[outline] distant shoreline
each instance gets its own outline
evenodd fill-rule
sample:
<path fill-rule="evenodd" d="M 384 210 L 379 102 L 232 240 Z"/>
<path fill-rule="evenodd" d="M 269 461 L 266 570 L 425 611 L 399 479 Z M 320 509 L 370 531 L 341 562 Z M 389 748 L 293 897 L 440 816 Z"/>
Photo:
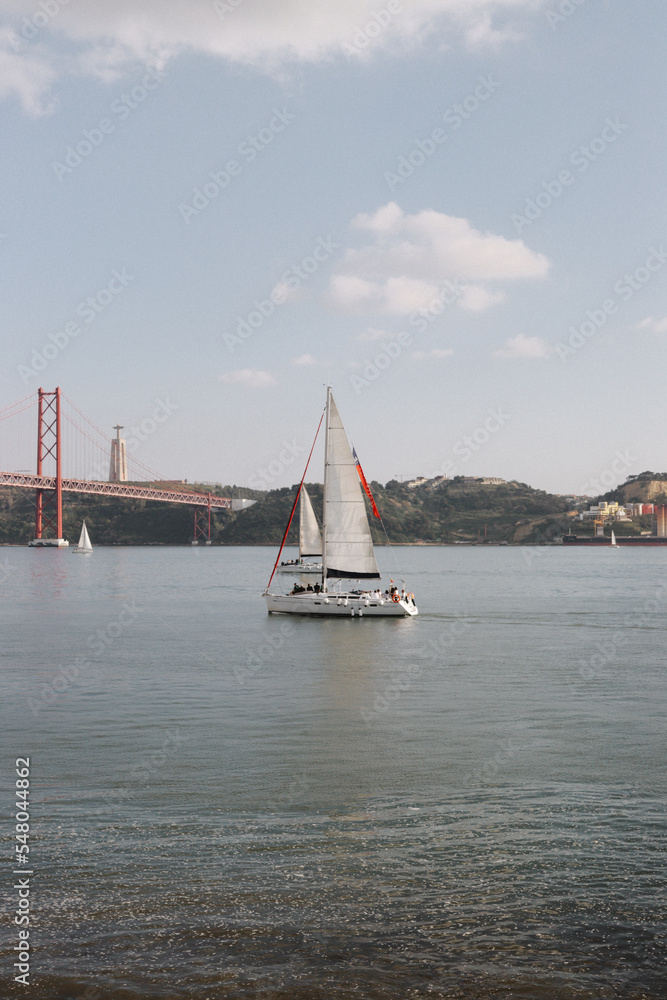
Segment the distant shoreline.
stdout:
<path fill-rule="evenodd" d="M 456 541 L 454 542 L 408 542 L 374 543 L 374 548 L 417 547 L 498 547 L 562 546 L 562 541 L 538 542 L 478 541 Z M 258 543 L 213 542 L 209 545 L 194 545 L 190 543 L 170 543 L 164 542 L 129 543 L 99 543 L 94 546 L 93 551 L 97 549 L 134 548 L 176 548 L 189 549 L 199 548 L 203 549 L 212 548 L 265 548 L 274 550 L 278 548 L 278 544 Z M 59 551 L 65 551 L 74 546 L 76 542 L 71 542 L 69 546 L 45 546 L 33 547 L 26 543 L 20 543 L 0 542 L 0 548 L 31 548 L 42 551 L 50 550 Z"/>

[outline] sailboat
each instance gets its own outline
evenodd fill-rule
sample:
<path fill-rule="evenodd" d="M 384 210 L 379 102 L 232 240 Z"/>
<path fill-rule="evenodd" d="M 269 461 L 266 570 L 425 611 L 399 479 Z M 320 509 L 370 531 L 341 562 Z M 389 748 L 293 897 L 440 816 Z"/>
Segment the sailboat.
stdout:
<path fill-rule="evenodd" d="M 618 547 L 618 546 L 613 529 L 612 528 L 611 535 L 611 546 L 614 547 Z"/>
<path fill-rule="evenodd" d="M 71 551 L 75 553 L 92 553 L 93 549 L 87 529 L 85 519 L 84 518 L 78 544 L 73 547 Z"/>
<path fill-rule="evenodd" d="M 270 588 L 296 506 L 296 499 L 271 578 L 264 593 L 268 612 L 306 615 L 360 617 L 410 617 L 419 614 L 412 594 L 399 593 L 394 586 L 391 591 L 347 589 L 329 589 L 329 580 L 375 581 L 380 579 L 361 484 L 375 506 L 358 461 L 350 446 L 330 388 L 327 387 L 325 438 L 321 587 L 316 583 L 316 591 L 295 587 L 290 594 L 271 593 Z"/>
<path fill-rule="evenodd" d="M 280 564 L 276 572 L 300 575 L 309 575 L 313 574 L 321 576 L 322 572 L 322 563 L 304 562 L 305 558 L 322 557 L 322 538 L 310 497 L 305 486 L 302 485 L 300 495 L 299 524 L 299 556 L 298 560 Z"/>

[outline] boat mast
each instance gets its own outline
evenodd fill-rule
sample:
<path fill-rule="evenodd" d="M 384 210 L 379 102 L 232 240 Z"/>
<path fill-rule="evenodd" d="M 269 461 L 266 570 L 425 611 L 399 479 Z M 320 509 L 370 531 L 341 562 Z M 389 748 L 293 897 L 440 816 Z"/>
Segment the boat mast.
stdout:
<path fill-rule="evenodd" d="M 327 482 L 329 427 L 330 401 L 331 388 L 327 385 L 324 457 L 323 505 L 322 528 L 322 591 L 327 592 Z"/>
<path fill-rule="evenodd" d="M 303 508 L 304 504 L 303 495 L 303 486 L 302 486 L 300 495 L 299 500 L 299 563 L 301 563 L 303 558 L 302 553 L 301 546 L 303 535 Z"/>

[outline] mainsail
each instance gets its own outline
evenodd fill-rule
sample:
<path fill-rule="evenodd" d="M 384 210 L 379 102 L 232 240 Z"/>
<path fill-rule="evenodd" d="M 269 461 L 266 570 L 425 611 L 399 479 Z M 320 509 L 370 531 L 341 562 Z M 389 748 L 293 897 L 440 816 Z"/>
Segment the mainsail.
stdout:
<path fill-rule="evenodd" d="M 366 512 L 365 503 L 354 458 L 332 394 L 329 389 L 328 395 L 325 467 L 325 513 L 324 517 L 326 576 L 337 578 L 380 578 L 374 553 L 372 540 Z"/>
<path fill-rule="evenodd" d="M 299 557 L 303 558 L 309 556 L 322 556 L 322 542 L 321 535 L 309 495 L 304 485 L 301 490 L 300 503 Z"/>

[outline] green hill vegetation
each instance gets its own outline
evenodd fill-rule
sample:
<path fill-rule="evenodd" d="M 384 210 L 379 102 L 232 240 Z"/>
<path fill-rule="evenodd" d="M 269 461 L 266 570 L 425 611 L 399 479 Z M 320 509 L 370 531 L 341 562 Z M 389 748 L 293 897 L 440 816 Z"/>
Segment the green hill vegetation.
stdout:
<path fill-rule="evenodd" d="M 569 527 L 570 519 L 565 516 L 568 506 L 563 497 L 551 495 L 516 482 L 496 485 L 477 485 L 463 482 L 460 478 L 441 482 L 437 485 L 411 488 L 394 480 L 384 486 L 374 481 L 370 485 L 390 541 L 395 544 L 472 542 L 485 539 L 491 542 L 516 541 L 517 531 L 523 541 L 538 539 L 553 522 L 559 535 Z M 275 544 L 280 542 L 296 491 L 295 487 L 267 493 L 259 504 L 234 519 L 225 532 L 224 542 L 240 544 Z M 320 484 L 307 484 L 317 517 L 321 522 L 322 504 L 322 488 Z M 385 531 L 366 505 L 374 541 L 378 544 L 386 543 Z M 297 543 L 297 520 L 296 514 L 288 540 Z"/>
<path fill-rule="evenodd" d="M 456 478 L 413 488 L 393 480 L 384 485 L 374 482 L 370 485 L 391 543 L 514 542 L 552 541 L 571 526 L 566 499 L 517 482 L 488 485 Z M 84 516 L 94 545 L 189 544 L 193 536 L 193 508 L 144 500 L 65 494 L 63 503 L 64 535 L 72 542 L 76 542 Z M 211 535 L 213 544 L 256 545 L 279 545 L 296 493 L 297 485 L 270 491 L 253 491 L 230 486 L 200 488 L 222 496 L 245 496 L 258 500 L 254 507 L 242 512 L 212 511 Z M 34 493 L 7 487 L 0 489 L 0 544 L 25 544 L 34 536 Z M 322 485 L 307 484 L 319 521 L 322 513 Z M 367 506 L 374 539 L 379 545 L 388 541 L 380 523 Z M 298 542 L 298 517 L 296 513 L 288 539 L 291 544 Z"/>

